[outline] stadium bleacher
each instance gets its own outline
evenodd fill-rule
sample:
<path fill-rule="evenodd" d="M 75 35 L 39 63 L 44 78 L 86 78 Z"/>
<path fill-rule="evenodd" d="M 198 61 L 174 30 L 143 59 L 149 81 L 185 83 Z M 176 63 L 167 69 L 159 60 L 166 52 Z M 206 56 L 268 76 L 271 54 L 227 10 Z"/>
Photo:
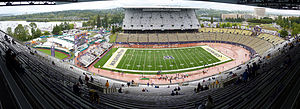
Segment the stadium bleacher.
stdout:
<path fill-rule="evenodd" d="M 177 9 L 179 8 L 162 7 L 158 9 L 152 9 L 148 7 L 125 7 L 125 17 L 123 20 L 123 27 L 124 31 L 137 30 L 178 30 L 193 29 L 195 30 L 199 28 L 199 26 L 200 26 L 195 14 L 195 10 L 191 8 L 183 8 Z"/>
<path fill-rule="evenodd" d="M 78 61 L 79 59 L 79 63 L 80 62 L 86 67 L 90 65 L 92 63 L 98 58 L 107 50 L 113 45 L 109 43 L 104 42 L 106 43 L 102 43 L 96 46 L 89 49 L 89 51 L 88 51 L 79 57 Z"/>
<path fill-rule="evenodd" d="M 284 40 L 276 36 L 268 34 L 261 34 L 256 37 L 254 36 L 249 36 L 253 33 L 252 32 L 247 30 L 234 29 L 216 28 L 201 28 L 199 33 L 163 33 L 149 34 L 145 33 L 141 34 L 137 33 L 133 34 L 128 34 L 124 33 L 120 34 L 117 38 L 117 42 L 130 43 L 134 42 L 137 43 L 143 43 L 148 42 L 147 38 L 144 38 L 148 36 L 149 42 L 156 43 L 161 43 L 159 42 L 167 43 L 169 42 L 174 43 L 179 42 L 177 43 L 183 42 L 187 43 L 190 42 L 213 41 L 224 41 L 238 43 L 249 47 L 253 49 L 260 55 L 261 55 L 266 51 L 271 48 L 283 42 Z M 128 38 L 128 41 L 126 41 L 126 38 Z M 140 38 L 139 40 L 137 39 Z"/>

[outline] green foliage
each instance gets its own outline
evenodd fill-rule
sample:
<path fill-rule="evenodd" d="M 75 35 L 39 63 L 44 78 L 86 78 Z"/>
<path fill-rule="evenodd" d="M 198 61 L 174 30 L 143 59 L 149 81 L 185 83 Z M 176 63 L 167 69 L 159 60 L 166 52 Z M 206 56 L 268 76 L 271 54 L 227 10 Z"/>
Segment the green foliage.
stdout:
<path fill-rule="evenodd" d="M 34 38 L 38 38 L 38 37 L 42 36 L 42 34 L 41 30 L 37 28 L 37 30 L 36 30 L 34 35 L 33 36 Z"/>
<path fill-rule="evenodd" d="M 28 25 L 32 28 L 37 28 L 37 27 L 36 23 L 32 22 Z"/>
<path fill-rule="evenodd" d="M 257 19 L 253 18 L 255 19 L 248 19 L 247 21 L 251 23 L 256 23 L 265 24 L 269 24 L 275 21 L 271 20 L 273 19 L 267 18 L 261 19 Z"/>
<path fill-rule="evenodd" d="M 44 31 L 43 35 L 50 35 L 49 31 Z"/>
<path fill-rule="evenodd" d="M 284 18 L 281 16 L 280 16 L 275 20 L 276 24 L 280 25 L 281 27 L 287 30 L 291 31 L 291 35 L 294 36 L 298 34 L 300 34 L 300 17 L 294 17 Z"/>
<path fill-rule="evenodd" d="M 101 22 L 100 15 L 97 15 L 96 21 L 97 19 L 97 25 L 96 23 L 97 28 L 100 28 L 101 26 Z"/>
<path fill-rule="evenodd" d="M 53 27 L 52 34 L 56 35 L 60 35 L 64 33 L 62 33 L 63 30 L 67 30 L 74 29 L 74 24 L 70 24 L 66 22 L 62 23 L 60 25 L 56 25 Z"/>
<path fill-rule="evenodd" d="M 21 24 L 19 24 L 14 30 L 13 38 L 14 37 L 18 39 L 18 40 L 25 41 L 30 40 L 30 38 L 31 38 L 27 29 Z"/>
<path fill-rule="evenodd" d="M 296 34 L 300 34 L 300 24 L 294 23 L 292 27 L 292 34 L 291 32 L 292 36 L 298 35 Z"/>
<path fill-rule="evenodd" d="M 8 35 L 13 36 L 12 28 L 10 27 L 8 27 L 7 30 Z"/>
<path fill-rule="evenodd" d="M 53 27 L 52 34 L 57 35 L 59 35 L 59 33 L 61 30 L 60 26 L 57 26 L 57 25 Z"/>
<path fill-rule="evenodd" d="M 279 32 L 281 37 L 286 38 L 284 37 L 288 36 L 288 31 L 287 31 L 284 29 Z"/>

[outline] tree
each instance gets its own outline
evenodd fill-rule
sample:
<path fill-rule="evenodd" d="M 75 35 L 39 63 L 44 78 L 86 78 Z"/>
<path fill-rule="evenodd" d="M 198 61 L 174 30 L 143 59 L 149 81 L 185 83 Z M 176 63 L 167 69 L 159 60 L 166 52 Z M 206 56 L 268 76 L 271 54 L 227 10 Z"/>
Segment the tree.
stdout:
<path fill-rule="evenodd" d="M 41 35 L 42 37 L 42 33 L 40 29 L 37 29 L 33 37 L 36 38 L 40 37 Z"/>
<path fill-rule="evenodd" d="M 17 24 L 19 25 L 15 28 L 14 33 L 14 35 L 13 36 L 17 38 L 18 40 L 25 41 L 30 39 L 28 37 L 29 35 L 28 31 L 26 31 L 22 24 Z"/>
<path fill-rule="evenodd" d="M 36 23 L 32 22 L 28 25 L 32 28 L 37 28 L 37 27 Z"/>
<path fill-rule="evenodd" d="M 214 20 L 213 22 L 213 17 L 212 15 L 210 20 L 211 24 L 213 24 Z"/>
<path fill-rule="evenodd" d="M 204 26 L 204 24 L 201 24 L 202 29 Z"/>
<path fill-rule="evenodd" d="M 55 25 L 52 31 L 52 34 L 57 35 L 59 35 L 59 33 L 61 30 L 61 25 L 59 26 L 56 25 L 56 27 Z"/>
<path fill-rule="evenodd" d="M 102 20 L 102 24 L 104 27 L 105 28 L 109 27 L 108 26 L 108 18 L 106 14 Z"/>
<path fill-rule="evenodd" d="M 97 28 L 100 28 L 101 26 L 101 22 L 100 15 L 97 15 L 96 21 L 97 20 L 96 24 Z"/>
<path fill-rule="evenodd" d="M 300 34 L 300 24 L 294 23 L 292 26 L 292 30 L 291 35 L 293 36 L 297 36 L 295 35 Z"/>
<path fill-rule="evenodd" d="M 42 35 L 50 35 L 49 31 L 44 31 L 44 34 Z"/>
<path fill-rule="evenodd" d="M 287 31 L 284 29 L 279 32 L 281 37 L 286 38 L 284 37 L 288 36 L 288 31 Z"/>
<path fill-rule="evenodd" d="M 74 24 L 68 24 L 69 28 L 70 29 L 74 29 Z"/>
<path fill-rule="evenodd" d="M 8 35 L 13 36 L 12 28 L 10 27 L 8 27 L 7 30 Z"/>

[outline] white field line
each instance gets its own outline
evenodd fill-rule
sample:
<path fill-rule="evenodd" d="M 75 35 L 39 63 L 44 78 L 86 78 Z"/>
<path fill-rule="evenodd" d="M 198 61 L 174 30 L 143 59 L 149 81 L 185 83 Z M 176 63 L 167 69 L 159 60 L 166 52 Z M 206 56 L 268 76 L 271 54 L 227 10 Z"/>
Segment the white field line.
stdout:
<path fill-rule="evenodd" d="M 206 63 L 203 65 L 207 65 L 209 63 L 206 61 L 207 59 L 206 57 L 206 55 L 205 55 L 198 49 L 196 49 L 198 54 L 199 52 L 202 56 L 199 57 L 202 58 L 202 60 Z M 203 55 L 204 57 L 202 57 Z M 205 58 L 206 58 L 206 59 L 204 59 Z"/>
<path fill-rule="evenodd" d="M 135 66 L 136 60 L 136 58 L 134 58 L 133 66 L 134 64 Z M 136 52 L 135 49 L 133 54 L 134 55 L 139 55 L 135 53 Z M 128 64 L 131 65 L 129 63 L 131 63 L 133 62 L 129 61 L 130 62 L 126 64 Z M 131 56 L 133 57 L 135 56 Z M 135 67 L 134 65 L 133 67 Z"/>
<path fill-rule="evenodd" d="M 197 57 L 194 57 L 189 54 L 188 52 L 187 54 L 189 57 L 192 57 L 193 61 L 196 62 L 195 64 L 197 63 L 198 65 L 201 65 L 199 64 L 200 61 L 199 60 Z M 188 50 L 184 50 L 186 53 Z M 192 62 L 191 60 L 190 62 Z M 197 48 L 194 48 L 197 49 Z M 185 53 L 184 54 L 185 54 Z M 186 55 L 185 56 L 186 56 Z M 195 58 L 196 58 L 196 59 Z M 198 60 L 198 61 L 197 60 Z M 194 64 L 193 65 L 194 65 Z"/>
<path fill-rule="evenodd" d="M 186 62 L 186 61 L 185 59 L 184 62 L 185 64 L 189 66 L 190 63 Z M 180 58 L 181 57 L 184 59 L 184 57 L 180 54 Z"/>
<path fill-rule="evenodd" d="M 178 70 L 179 68 L 175 60 L 173 60 L 177 68 Z M 173 51 L 176 56 L 177 57 L 178 57 L 176 52 L 174 52 L 172 49 L 171 51 L 172 53 Z M 179 64 L 180 66 L 181 62 L 179 58 L 180 63 Z"/>

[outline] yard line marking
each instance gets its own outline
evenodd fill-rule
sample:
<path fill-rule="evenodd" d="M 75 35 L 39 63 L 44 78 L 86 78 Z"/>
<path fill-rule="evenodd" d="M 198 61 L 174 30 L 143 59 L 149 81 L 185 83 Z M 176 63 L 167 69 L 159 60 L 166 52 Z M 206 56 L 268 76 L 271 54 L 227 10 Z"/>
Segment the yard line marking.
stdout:
<path fill-rule="evenodd" d="M 182 55 L 183 53 L 186 58 L 185 59 L 187 58 L 189 63 L 191 63 L 192 62 L 185 53 L 187 52 L 185 50 L 181 50 L 183 51 Z M 193 64 L 192 67 L 194 67 Z M 188 65 L 189 65 L 189 64 L 188 63 Z"/>
<path fill-rule="evenodd" d="M 188 64 L 189 65 L 188 61 L 187 63 L 185 59 L 181 54 L 182 53 L 179 53 L 182 60 L 183 59 L 186 66 L 187 64 L 187 67 L 189 67 Z M 174 51 L 175 52 L 175 48 Z M 176 54 L 177 53 L 175 53 L 175 54 Z"/>
<path fill-rule="evenodd" d="M 135 57 L 134 60 L 133 64 L 135 65 L 136 63 L 137 57 Z M 135 55 L 139 56 L 140 55 L 135 53 Z M 134 67 L 132 67 L 132 69 L 137 69 Z M 132 63 L 131 61 L 130 63 Z M 137 51 L 138 53 L 138 50 Z"/>
<path fill-rule="evenodd" d="M 172 50 L 170 51 L 173 51 L 176 56 L 177 56 L 177 53 Z M 180 58 L 177 59 L 176 57 L 174 60 L 176 62 L 175 60 L 176 59 L 180 61 Z M 176 65 L 178 64 L 176 63 L 175 64 L 177 68 L 178 69 L 180 68 Z M 179 57 L 179 56 L 178 55 L 178 57 Z M 180 63 L 181 63 L 182 62 L 180 62 Z"/>

